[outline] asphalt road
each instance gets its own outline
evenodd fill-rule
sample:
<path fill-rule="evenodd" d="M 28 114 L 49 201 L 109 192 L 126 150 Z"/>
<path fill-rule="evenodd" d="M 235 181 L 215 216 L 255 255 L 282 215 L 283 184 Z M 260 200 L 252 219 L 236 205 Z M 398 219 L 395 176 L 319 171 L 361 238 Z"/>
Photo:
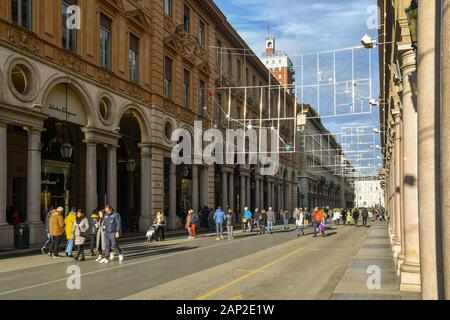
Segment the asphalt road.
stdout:
<path fill-rule="evenodd" d="M 281 231 L 282 227 L 277 225 L 274 234 L 261 235 L 236 232 L 235 239 L 218 241 L 211 235 L 202 235 L 194 240 L 189 240 L 185 237 L 174 238 L 162 243 L 133 242 L 121 246 L 125 253 L 125 260 L 121 263 L 116 260 L 106 265 L 90 260 L 81 263 L 67 257 L 57 260 L 41 255 L 7 259 L 0 261 L 0 299 L 228 299 L 232 300 L 249 299 L 328 299 L 343 274 L 351 259 L 367 236 L 367 227 L 338 226 L 328 231 L 329 237 L 312 237 L 310 228 L 305 237 L 297 237 L 291 224 L 291 232 Z"/>

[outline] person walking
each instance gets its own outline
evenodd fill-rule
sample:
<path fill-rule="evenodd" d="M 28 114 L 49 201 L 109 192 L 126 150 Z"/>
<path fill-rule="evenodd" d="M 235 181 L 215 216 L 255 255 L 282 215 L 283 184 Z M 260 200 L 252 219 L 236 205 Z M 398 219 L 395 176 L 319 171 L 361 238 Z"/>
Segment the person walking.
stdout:
<path fill-rule="evenodd" d="M 304 216 L 302 211 L 298 210 L 298 208 L 296 208 L 296 216 L 295 225 L 296 223 L 297 236 L 300 236 L 300 233 L 303 237 L 305 235 L 304 230 Z"/>
<path fill-rule="evenodd" d="M 229 208 L 227 212 L 226 218 L 226 222 L 228 239 L 229 240 L 235 239 L 234 238 L 233 234 L 235 221 L 235 216 L 231 208 Z"/>
<path fill-rule="evenodd" d="M 72 236 L 72 229 L 76 219 L 76 209 L 72 208 L 70 212 L 67 215 L 64 221 L 66 228 L 66 238 L 67 240 L 65 253 L 67 257 L 73 257 L 72 253 L 73 253 L 74 240 Z"/>
<path fill-rule="evenodd" d="M 52 207 L 51 205 L 49 209 L 46 213 L 45 218 L 44 224 L 45 223 L 46 240 L 43 245 L 41 249 L 41 253 L 44 254 L 46 253 L 46 250 L 48 250 L 49 245 L 51 242 L 51 237 L 49 227 L 49 223 L 51 214 L 54 209 L 53 205 Z"/>
<path fill-rule="evenodd" d="M 57 209 L 52 211 L 49 221 L 49 229 L 50 235 L 52 239 L 52 244 L 48 254 L 55 259 L 60 257 L 58 253 L 59 249 L 59 243 L 60 245 L 61 238 L 64 232 L 64 222 L 62 214 L 63 212 L 63 207 L 58 207 Z"/>
<path fill-rule="evenodd" d="M 102 260 L 104 258 L 103 255 L 105 252 L 105 231 L 104 218 L 105 214 L 103 209 L 98 212 L 98 219 L 96 223 L 97 234 L 96 235 L 96 248 L 98 252 L 98 256 L 96 260 L 98 262 Z"/>
<path fill-rule="evenodd" d="M 91 214 L 89 221 L 90 229 L 90 255 L 91 257 L 95 256 L 95 251 L 97 235 L 98 228 L 99 212 L 98 210 L 94 210 Z"/>
<path fill-rule="evenodd" d="M 252 214 L 248 207 L 246 207 L 244 208 L 243 221 L 243 231 L 244 233 L 247 229 L 250 233 L 251 229 L 251 224 Z"/>
<path fill-rule="evenodd" d="M 185 228 L 188 232 L 189 234 L 188 239 L 192 239 L 192 234 L 191 230 L 190 221 L 192 213 L 192 210 L 188 210 L 188 212 L 186 218 Z"/>
<path fill-rule="evenodd" d="M 258 220 L 259 228 L 259 234 L 265 234 L 266 232 L 267 218 L 267 214 L 265 210 L 263 209 L 262 209 L 259 216 L 259 222 Z"/>
<path fill-rule="evenodd" d="M 78 210 L 76 214 L 76 219 L 72 229 L 72 236 L 75 240 L 74 242 L 77 247 L 77 254 L 73 257 L 77 261 L 85 261 L 84 249 L 84 245 L 86 241 L 86 238 L 89 232 L 90 227 L 89 222 L 85 215 L 84 211 Z"/>
<path fill-rule="evenodd" d="M 156 240 L 159 241 L 165 241 L 165 216 L 163 212 L 159 211 L 158 213 L 157 211 L 155 222 L 157 225 L 158 226 L 156 236 Z"/>
<path fill-rule="evenodd" d="M 257 209 L 256 207 L 255 212 L 253 216 L 253 229 L 257 229 L 258 230 L 260 229 L 259 222 L 260 211 L 258 207 Z"/>
<path fill-rule="evenodd" d="M 190 221 L 190 226 L 192 239 L 196 239 L 195 238 L 197 234 L 197 227 L 200 220 L 199 214 L 192 209 L 190 209 L 191 213 Z"/>
<path fill-rule="evenodd" d="M 216 240 L 223 240 L 223 225 L 226 220 L 226 216 L 225 213 L 220 206 L 219 206 L 215 212 L 214 214 L 214 218 L 216 225 L 216 231 L 217 235 Z"/>
<path fill-rule="evenodd" d="M 313 221 L 313 225 L 314 237 L 317 237 L 317 233 L 319 230 L 322 234 L 322 236 L 325 236 L 325 227 L 324 229 L 325 217 L 324 212 L 318 208 L 315 208 L 313 211 L 312 217 Z"/>
<path fill-rule="evenodd" d="M 365 208 L 362 210 L 362 214 L 363 226 L 367 226 L 367 222 L 369 215 L 367 208 Z"/>
<path fill-rule="evenodd" d="M 109 204 L 105 208 L 106 215 L 104 219 L 105 233 L 105 257 L 99 262 L 104 263 L 108 263 L 110 259 L 110 252 L 112 248 L 119 254 L 119 262 L 122 262 L 124 258 L 123 252 L 117 243 L 117 239 L 119 239 L 121 231 L 121 219 L 119 213 L 115 212 L 113 208 Z"/>
<path fill-rule="evenodd" d="M 281 210 L 284 224 L 284 231 L 289 231 L 289 221 L 290 217 L 289 212 L 288 210 Z"/>
<path fill-rule="evenodd" d="M 269 210 L 267 212 L 267 228 L 269 233 L 272 234 L 273 232 L 273 226 L 275 222 L 275 214 L 271 207 L 269 207 Z"/>
<path fill-rule="evenodd" d="M 357 226 L 358 226 L 359 214 L 359 210 L 356 208 L 355 207 L 353 211 L 353 215 L 354 225 Z"/>

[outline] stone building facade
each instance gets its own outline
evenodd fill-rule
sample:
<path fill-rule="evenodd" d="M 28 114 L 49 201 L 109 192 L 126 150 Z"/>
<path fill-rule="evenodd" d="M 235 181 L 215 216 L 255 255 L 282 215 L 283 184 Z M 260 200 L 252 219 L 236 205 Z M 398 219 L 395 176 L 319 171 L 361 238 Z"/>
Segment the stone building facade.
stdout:
<path fill-rule="evenodd" d="M 12 211 L 17 210 L 30 229 L 30 243 L 40 243 L 44 238 L 43 213 L 49 205 L 83 208 L 87 213 L 108 203 L 122 212 L 126 230 L 132 231 L 148 229 L 156 211 L 163 210 L 168 216 L 168 228 L 173 229 L 181 228 L 183 216 L 188 208 L 230 206 L 238 212 L 246 205 L 252 208 L 274 206 L 277 211 L 283 208 L 291 210 L 297 203 L 297 175 L 292 154 L 281 154 L 279 172 L 274 176 L 262 176 L 256 165 L 175 165 L 170 161 L 173 142 L 169 139 L 176 128 L 185 128 L 192 133 L 194 121 L 202 121 L 205 129 L 214 126 L 222 131 L 226 130 L 218 105 L 225 104 L 224 94 L 215 88 L 227 86 L 248 86 L 251 82 L 261 87 L 268 85 L 268 72 L 256 55 L 243 56 L 235 53 L 250 49 L 228 22 L 212 0 L 103 0 L 99 1 L 81 0 L 42 1 L 38 0 L 7 0 L 0 7 L 0 157 L 0 247 L 12 247 L 13 231 L 9 224 Z M 268 107 L 269 92 L 233 92 L 231 105 L 234 118 L 258 117 L 260 100 L 264 106 L 263 114 L 267 114 L 267 108 L 275 108 L 275 98 Z M 285 128 L 281 134 L 289 139 L 294 129 Z M 67 19 L 80 27 L 68 27 Z M 271 77 L 271 85 L 277 80 Z"/>

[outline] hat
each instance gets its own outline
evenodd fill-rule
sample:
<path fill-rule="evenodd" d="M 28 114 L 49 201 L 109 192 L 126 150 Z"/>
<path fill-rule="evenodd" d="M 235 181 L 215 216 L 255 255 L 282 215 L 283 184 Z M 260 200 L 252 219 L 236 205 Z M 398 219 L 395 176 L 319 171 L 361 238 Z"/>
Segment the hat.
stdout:
<path fill-rule="evenodd" d="M 58 207 L 56 210 L 60 212 L 63 212 L 64 210 L 64 208 L 62 207 Z"/>

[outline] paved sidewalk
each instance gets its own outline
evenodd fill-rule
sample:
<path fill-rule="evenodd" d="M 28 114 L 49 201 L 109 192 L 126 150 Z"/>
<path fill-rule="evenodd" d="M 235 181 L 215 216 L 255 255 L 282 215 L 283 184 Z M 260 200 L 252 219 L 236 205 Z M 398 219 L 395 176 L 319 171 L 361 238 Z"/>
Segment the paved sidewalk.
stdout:
<path fill-rule="evenodd" d="M 330 298 L 332 300 L 413 300 L 420 299 L 420 294 L 401 292 L 396 274 L 386 222 L 375 221 L 371 223 L 369 234 L 357 253 L 353 258 L 350 265 L 334 290 Z M 368 279 L 375 273 L 369 269 L 372 265 L 376 270 L 377 266 L 381 272 L 380 289 L 368 289 Z"/>

